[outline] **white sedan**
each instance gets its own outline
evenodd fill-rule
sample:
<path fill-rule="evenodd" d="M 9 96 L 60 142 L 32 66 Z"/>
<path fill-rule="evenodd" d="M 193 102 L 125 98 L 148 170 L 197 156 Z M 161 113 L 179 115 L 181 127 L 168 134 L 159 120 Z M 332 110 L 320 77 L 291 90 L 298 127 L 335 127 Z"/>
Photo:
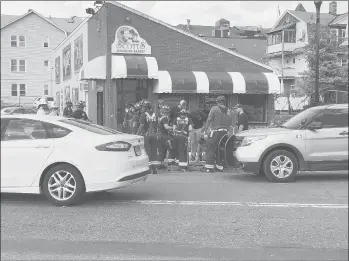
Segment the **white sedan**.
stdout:
<path fill-rule="evenodd" d="M 81 202 L 86 192 L 105 191 L 128 186 L 146 180 L 149 173 L 148 157 L 144 149 L 144 139 L 140 136 L 125 134 L 118 131 L 84 121 L 56 116 L 18 115 L 6 115 L 1 117 L 1 193 L 24 193 L 43 194 L 56 205 L 72 205 Z"/>

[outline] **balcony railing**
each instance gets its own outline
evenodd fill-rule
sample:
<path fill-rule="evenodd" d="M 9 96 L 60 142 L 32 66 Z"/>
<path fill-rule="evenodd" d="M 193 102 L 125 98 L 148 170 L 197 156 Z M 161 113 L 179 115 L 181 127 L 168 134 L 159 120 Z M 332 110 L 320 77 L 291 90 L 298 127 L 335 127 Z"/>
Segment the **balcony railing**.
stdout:
<path fill-rule="evenodd" d="M 302 41 L 301 43 L 297 42 L 299 43 L 284 43 L 284 51 L 293 51 L 297 48 L 305 46 L 305 45 Z M 282 52 L 282 45 L 281 43 L 279 44 L 271 45 L 267 47 L 267 54 L 271 54 L 275 53 Z"/>

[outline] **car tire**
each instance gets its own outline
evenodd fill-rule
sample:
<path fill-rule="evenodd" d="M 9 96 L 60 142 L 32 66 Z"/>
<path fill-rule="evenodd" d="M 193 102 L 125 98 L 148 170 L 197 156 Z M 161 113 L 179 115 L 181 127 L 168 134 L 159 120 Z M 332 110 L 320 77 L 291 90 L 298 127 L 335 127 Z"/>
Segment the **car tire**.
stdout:
<path fill-rule="evenodd" d="M 274 150 L 268 154 L 263 163 L 263 171 L 268 179 L 269 181 L 277 183 L 285 183 L 292 182 L 295 178 L 298 172 L 298 161 L 294 154 L 286 150 Z M 280 162 L 282 164 L 277 164 Z"/>
<path fill-rule="evenodd" d="M 68 206 L 75 205 L 81 203 L 85 195 L 85 184 L 82 176 L 78 170 L 72 166 L 68 164 L 60 164 L 53 167 L 46 172 L 43 180 L 42 187 L 45 197 L 55 205 L 60 206 Z"/>

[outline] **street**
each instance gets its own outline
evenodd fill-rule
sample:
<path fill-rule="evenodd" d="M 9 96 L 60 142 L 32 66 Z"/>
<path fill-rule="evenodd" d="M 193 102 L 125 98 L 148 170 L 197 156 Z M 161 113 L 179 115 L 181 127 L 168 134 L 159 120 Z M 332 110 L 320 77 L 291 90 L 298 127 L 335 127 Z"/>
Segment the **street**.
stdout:
<path fill-rule="evenodd" d="M 239 173 L 224 173 L 206 174 L 193 172 L 189 173 L 164 173 L 157 175 L 151 175 L 145 183 L 115 191 L 88 195 L 84 205 L 71 207 L 54 207 L 43 196 L 2 194 L 1 211 L 1 260 L 16 260 L 20 259 L 35 260 L 111 259 L 118 260 L 206 260 L 234 259 L 253 260 L 348 260 L 348 174 L 344 172 L 333 173 L 301 174 L 296 182 L 288 184 L 276 184 L 267 182 L 263 177 Z"/>

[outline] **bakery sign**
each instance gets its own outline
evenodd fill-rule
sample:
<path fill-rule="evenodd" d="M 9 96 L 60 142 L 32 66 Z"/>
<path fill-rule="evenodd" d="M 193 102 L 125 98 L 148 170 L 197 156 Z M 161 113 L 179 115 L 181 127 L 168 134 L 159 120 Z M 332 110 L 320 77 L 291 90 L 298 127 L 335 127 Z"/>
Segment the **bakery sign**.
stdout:
<path fill-rule="evenodd" d="M 112 45 L 112 53 L 133 54 L 151 54 L 151 47 L 145 40 L 141 38 L 137 30 L 133 27 L 124 25 L 124 26 L 119 27 L 116 31 L 115 35 L 115 39 Z"/>

